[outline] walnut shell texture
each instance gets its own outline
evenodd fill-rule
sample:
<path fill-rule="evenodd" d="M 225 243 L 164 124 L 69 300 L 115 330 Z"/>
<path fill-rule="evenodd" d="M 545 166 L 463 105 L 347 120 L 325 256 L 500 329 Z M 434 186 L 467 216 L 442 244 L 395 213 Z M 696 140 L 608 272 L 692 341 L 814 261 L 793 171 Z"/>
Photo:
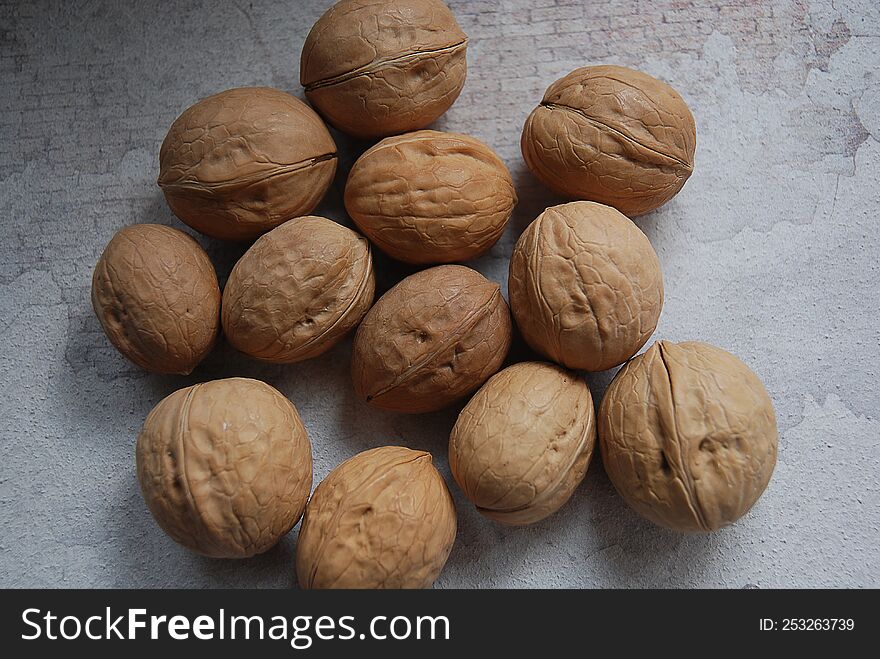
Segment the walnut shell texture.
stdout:
<path fill-rule="evenodd" d="M 644 73 L 618 66 L 595 66 L 577 69 L 551 85 L 546 92 L 542 102 L 528 117 L 523 130 L 521 144 L 523 156 L 531 171 L 547 186 L 562 195 L 611 205 L 627 215 L 636 216 L 658 208 L 679 192 L 693 171 L 696 145 L 696 125 L 687 104 L 672 87 Z"/>
<path fill-rule="evenodd" d="M 374 407 L 394 412 L 413 413 L 436 411 L 473 392 L 500 368 L 510 347 L 512 330 L 509 310 L 498 285 L 470 268 L 453 264 L 428 269 L 407 277 L 382 296 L 365 317 L 356 334 L 352 357 L 352 376 L 356 394 Z"/>
<path fill-rule="evenodd" d="M 519 525 L 534 523 L 554 513 L 567 502 L 586 474 L 595 447 L 596 427 L 591 393 L 584 380 L 552 363 L 524 362 L 506 368 L 489 379 L 462 410 L 451 434 L 449 448 L 449 461 L 453 476 L 465 494 L 484 516 L 506 524 Z"/>
<path fill-rule="evenodd" d="M 337 466 L 316 489 L 307 508 L 299 536 L 296 554 L 296 568 L 300 586 L 306 588 L 408 589 L 430 587 L 440 574 L 454 543 L 456 532 L 456 511 L 445 482 L 432 463 L 431 454 L 402 447 L 386 446 L 362 452 Z"/>
<path fill-rule="evenodd" d="M 757 375 L 735 356 L 714 346 L 698 342 L 672 343 L 660 340 L 621 369 L 606 392 L 598 416 L 600 445 L 605 469 L 615 487 L 632 508 L 656 524 L 680 531 L 713 531 L 736 521 L 753 506 L 768 485 L 776 462 L 778 434 L 772 401 Z"/>
<path fill-rule="evenodd" d="M 211 557 L 244 558 L 263 552 L 275 545 L 299 520 L 307 503 L 312 481 L 311 449 L 307 433 L 293 404 L 267 383 L 243 378 L 229 378 L 182 388 L 164 399 L 149 413 L 137 442 L 137 472 L 143 496 L 156 521 L 171 538 L 191 550 Z"/>
<path fill-rule="evenodd" d="M 315 24 L 306 39 L 301 55 L 300 80 L 308 99 L 333 126 L 356 137 L 381 137 L 423 128 L 443 114 L 456 100 L 465 82 L 467 66 L 466 57 L 467 39 L 447 6 L 440 0 L 342 0 L 330 8 Z"/>
<path fill-rule="evenodd" d="M 581 200 L 549 208 L 527 227 L 516 244 L 510 261 L 509 292 L 513 314 L 524 339 L 537 352 L 569 368 L 600 372 L 622 363 L 644 346 L 656 327 L 663 303 L 663 282 L 658 257 L 646 236 L 631 220 L 613 208 Z"/>
<path fill-rule="evenodd" d="M 251 240 L 291 218 L 308 214 L 318 205 L 332 182 L 337 166 L 336 146 L 321 119 L 309 106 L 292 96 L 272 88 L 234 88 L 203 99 L 181 114 L 172 125 L 161 147 L 159 184 L 171 209 L 181 220 L 200 232 L 216 238 L 232 240 Z"/>
<path fill-rule="evenodd" d="M 226 339 L 238 350 L 260 360 L 276 363 L 293 363 L 320 355 L 335 345 L 359 323 L 373 302 L 375 281 L 369 244 L 365 238 L 331 220 L 314 216 L 305 216 L 287 222 L 259 238 L 234 266 L 223 293 L 222 324 Z"/>
<path fill-rule="evenodd" d="M 426 130 L 384 139 L 361 156 L 351 170 L 345 189 L 345 205 L 349 215 L 373 243 L 393 258 L 412 264 L 449 263 L 474 258 L 486 252 L 501 237 L 517 200 L 512 179 L 502 160 L 484 143 L 464 135 Z"/>
<path fill-rule="evenodd" d="M 220 291 L 216 274 L 209 257 L 192 237 L 176 229 L 154 224 L 138 224 L 121 229 L 111 240 L 100 257 L 93 273 L 91 295 L 93 308 L 109 340 L 125 357 L 142 368 L 158 373 L 189 374 L 214 346 L 220 325 Z"/>

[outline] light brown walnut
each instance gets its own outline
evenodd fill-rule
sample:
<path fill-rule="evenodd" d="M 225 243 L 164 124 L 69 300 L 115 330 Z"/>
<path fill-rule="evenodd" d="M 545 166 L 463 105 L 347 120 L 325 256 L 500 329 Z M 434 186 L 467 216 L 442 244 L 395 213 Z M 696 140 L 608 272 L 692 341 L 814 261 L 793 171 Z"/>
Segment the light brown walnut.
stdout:
<path fill-rule="evenodd" d="M 621 495 L 636 511 L 659 525 L 682 531 L 713 531 L 734 522 L 750 510 L 768 485 L 776 462 L 778 435 L 773 403 L 759 378 L 742 361 L 724 350 L 699 342 L 672 343 L 661 340 L 623 367 L 606 391 L 598 416 L 600 445 L 606 472 Z"/>
<path fill-rule="evenodd" d="M 484 516 L 506 524 L 521 525 L 534 523 L 554 513 L 567 502 L 586 474 L 595 447 L 596 427 L 591 393 L 584 380 L 552 363 L 524 362 L 506 368 L 489 379 L 462 410 L 452 431 L 449 446 L 449 462 L 454 477 L 464 493 Z"/>
<path fill-rule="evenodd" d="M 464 266 L 446 265 L 428 269 L 407 277 L 382 296 L 365 317 L 355 336 L 352 360 L 352 377 L 356 394 L 372 406 L 385 410 L 406 413 L 418 413 L 438 410 L 473 392 L 500 368 L 510 347 L 512 330 L 509 311 L 498 284 L 490 281 L 477 272 Z"/>
<path fill-rule="evenodd" d="M 614 208 L 582 200 L 549 208 L 530 224 L 515 245 L 509 268 L 509 292 L 513 314 L 525 341 L 540 354 L 569 368 L 596 371 L 608 369 L 626 361 L 644 345 L 656 328 L 663 302 L 663 281 L 658 258 L 648 239 L 634 223 Z"/>
<path fill-rule="evenodd" d="M 345 206 L 352 219 L 373 243 L 393 258 L 412 264 L 450 263 L 474 258 L 486 252 L 501 237 L 517 200 L 512 180 L 505 165 L 490 148 L 478 140 L 464 135 L 425 130 L 384 139 L 361 156 L 350 171 L 345 190 Z"/>
<path fill-rule="evenodd" d="M 321 119 L 310 107 L 295 97 L 271 88 L 234 88 L 203 99 L 182 113 L 172 125 L 161 147 L 159 184 L 171 209 L 181 220 L 200 232 L 216 238 L 232 240 L 251 240 L 291 218 L 308 214 L 318 205 L 332 182 L 337 166 L 336 146 Z"/>
<path fill-rule="evenodd" d="M 154 224 L 138 224 L 121 229 L 109 242 L 96 265 L 92 278 L 91 299 L 94 310 L 108 339 L 125 357 L 142 368 L 158 373 L 189 374 L 211 350 L 218 334 L 220 322 L 220 291 L 215 270 L 208 256 L 192 237 L 176 229 Z"/>
<path fill-rule="evenodd" d="M 307 216 L 288 221 L 259 238 L 235 265 L 223 292 L 222 321 L 224 333 L 230 344 L 245 354 L 264 361 L 276 363 L 293 363 L 320 355 L 334 346 L 360 322 L 372 303 L 375 290 L 375 281 L 369 244 L 363 237 L 331 220 L 314 216 Z"/>
<path fill-rule="evenodd" d="M 294 405 L 274 388 L 260 381 L 232 377 L 183 388 L 165 398 L 149 414 L 136 444 L 137 474 L 145 501 L 157 522 L 171 538 L 191 550 L 212 557 L 245 558 L 269 550 L 296 524 L 304 510 L 312 484 L 312 457 L 308 436 Z"/>
<path fill-rule="evenodd" d="M 456 100 L 465 82 L 467 39 L 447 6 L 440 0 L 342 0 L 331 7 L 315 24 L 306 39 L 301 53 L 300 80 L 308 99 L 331 124 L 344 132 L 361 138 L 386 136 L 424 128 L 444 113 Z"/>
<path fill-rule="evenodd" d="M 630 216 L 646 213 L 663 205 L 679 192 L 693 171 L 696 145 L 696 125 L 687 104 L 672 87 L 644 73 L 619 66 L 595 66 L 577 69 L 551 85 L 547 90 L 541 103 L 529 116 L 524 126 L 521 143 L 523 156 L 531 171 L 547 186 L 561 195 L 608 204 Z"/>
<path fill-rule="evenodd" d="M 296 569 L 300 586 L 304 588 L 409 589 L 430 587 L 440 574 L 454 543 L 456 532 L 456 514 L 453 502 L 445 483 L 433 464 L 430 453 L 392 446 L 387 446 L 366 451 L 351 458 L 334 469 L 316 489 L 308 505 L 299 535 L 296 553 Z"/>

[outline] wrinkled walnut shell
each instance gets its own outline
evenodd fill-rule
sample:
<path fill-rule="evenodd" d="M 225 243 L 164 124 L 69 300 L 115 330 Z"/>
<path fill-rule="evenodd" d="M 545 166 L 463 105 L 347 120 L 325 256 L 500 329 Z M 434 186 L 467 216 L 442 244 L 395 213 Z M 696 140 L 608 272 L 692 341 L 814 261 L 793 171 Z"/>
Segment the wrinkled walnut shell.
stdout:
<path fill-rule="evenodd" d="M 328 351 L 359 323 L 373 301 L 375 282 L 368 241 L 349 229 L 323 217 L 307 216 L 289 221 L 259 238 L 233 268 L 223 294 L 222 321 L 224 333 L 229 343 L 242 352 L 260 360 L 276 363 L 293 363 L 314 357 Z"/>
<path fill-rule="evenodd" d="M 425 130 L 385 139 L 364 153 L 352 167 L 345 189 L 345 205 L 349 214 L 364 234 L 377 246 L 393 258 L 412 264 L 449 263 L 474 258 L 487 251 L 500 238 L 517 201 L 511 177 L 505 165 L 490 148 L 478 140 L 464 135 Z"/>
<path fill-rule="evenodd" d="M 465 82 L 467 39 L 447 6 L 441 0 L 342 0 L 329 9 L 314 25 L 304 44 L 301 57 L 300 80 L 308 99 L 331 124 L 344 132 L 361 138 L 386 136 L 423 128 L 443 114 L 456 100 Z"/>
<path fill-rule="evenodd" d="M 137 441 L 137 473 L 144 499 L 157 522 L 171 538 L 191 550 L 211 557 L 244 558 L 269 550 L 294 526 L 303 513 L 312 484 L 312 458 L 308 436 L 294 405 L 274 388 L 260 381 L 239 378 L 212 381 L 179 390 L 161 401 L 149 414 Z"/>
<path fill-rule="evenodd" d="M 549 86 L 541 103 L 528 117 L 523 130 L 521 144 L 523 156 L 531 171 L 547 186 L 561 195 L 608 204 L 631 217 L 657 209 L 678 193 L 693 171 L 696 142 L 695 122 L 687 104 L 672 87 L 646 74 L 618 66 L 597 66 L 578 69 Z"/>
<path fill-rule="evenodd" d="M 391 446 L 365 451 L 344 462 L 333 470 L 316 489 L 308 505 L 299 535 L 296 554 L 296 568 L 300 587 L 307 588 L 411 589 L 429 587 L 439 576 L 452 548 L 456 533 L 456 513 L 452 499 L 443 479 L 434 466 L 429 453 Z"/>
<path fill-rule="evenodd" d="M 605 394 L 598 416 L 600 445 L 605 469 L 615 487 L 631 507 L 654 523 L 681 531 L 713 531 L 736 521 L 756 503 L 770 480 L 776 461 L 778 435 L 773 405 L 760 379 L 739 359 L 725 351 L 701 342 L 671 343 L 662 340 L 628 363 L 617 375 Z"/>
<path fill-rule="evenodd" d="M 188 374 L 200 363 L 214 345 L 220 325 L 220 291 L 216 274 L 208 256 L 195 240 L 181 231 L 156 224 L 139 224 L 120 229 L 102 253 L 93 273 L 91 295 L 93 308 L 109 340 L 125 357 L 142 368 L 158 373 Z"/>
<path fill-rule="evenodd" d="M 438 410 L 476 390 L 501 366 L 510 346 L 512 329 L 508 307 L 497 284 L 488 280 L 472 269 L 461 266 L 447 265 L 428 269 L 407 277 L 382 296 L 365 317 L 355 336 L 352 360 L 352 376 L 356 395 L 376 408 L 403 413 L 418 413 Z"/>
<path fill-rule="evenodd" d="M 642 347 L 656 328 L 663 302 L 663 282 L 658 258 L 648 239 L 634 223 L 613 208 L 592 202 L 572 202 L 549 208 L 529 225 L 516 244 L 510 262 L 509 292 L 513 314 L 524 339 L 537 352 L 569 368 L 591 371 L 601 371 L 623 363 Z"/>
<path fill-rule="evenodd" d="M 506 524 L 519 525 L 534 523 L 554 513 L 567 502 L 586 474 L 595 444 L 596 429 L 591 391 L 582 379 L 558 366 L 539 362 L 525 362 L 506 368 L 489 379 L 462 410 L 451 434 L 449 448 L 449 462 L 454 477 L 464 493 L 484 516 Z"/>
<path fill-rule="evenodd" d="M 172 211 L 186 224 L 207 235 L 227 240 L 250 240 L 292 218 L 307 214 L 318 205 L 332 182 L 337 166 L 336 146 L 319 116 L 302 101 L 280 91 L 268 88 L 236 88 L 205 98 L 188 109 L 175 120 L 161 147 L 159 184 Z"/>

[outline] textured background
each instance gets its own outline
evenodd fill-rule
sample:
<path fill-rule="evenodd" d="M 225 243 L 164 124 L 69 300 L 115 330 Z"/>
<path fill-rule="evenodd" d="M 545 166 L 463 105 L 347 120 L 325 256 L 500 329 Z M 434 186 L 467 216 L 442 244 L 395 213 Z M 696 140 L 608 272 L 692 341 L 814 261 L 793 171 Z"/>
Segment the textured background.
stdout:
<path fill-rule="evenodd" d="M 460 534 L 438 587 L 675 586 L 880 586 L 880 328 L 880 231 L 880 5 L 873 0 L 764 2 L 511 0 L 449 2 L 470 39 L 468 81 L 460 99 L 436 127 L 469 133 L 495 147 L 514 175 L 521 201 L 505 235 L 492 252 L 472 265 L 505 284 L 508 256 L 518 234 L 545 206 L 560 202 L 529 176 L 517 148 L 522 122 L 552 80 L 585 63 L 619 63 L 644 69 L 676 86 L 690 104 L 698 124 L 697 169 L 679 197 L 638 222 L 660 253 L 668 296 L 656 336 L 676 340 L 700 338 L 735 352 L 759 373 L 775 401 L 781 436 L 779 463 L 770 487 L 751 514 L 732 527 L 711 535 L 682 536 L 656 528 L 625 508 L 596 461 L 571 502 L 552 518 L 529 528 L 507 530 L 482 519 L 458 494 Z M 291 2 L 12 2 L 0 2 L 0 339 L 0 586 L 291 586 L 296 531 L 268 554 L 243 562 L 203 559 L 178 547 L 157 529 L 141 500 L 134 473 L 133 442 L 146 414 L 165 394 L 192 382 L 235 374 L 265 379 L 296 403 L 314 442 L 316 482 L 342 459 L 375 444 L 400 443 L 432 451 L 446 476 L 446 439 L 458 410 L 412 418 L 373 412 L 354 398 L 348 375 L 350 341 L 312 362 L 286 367 L 258 365 L 223 345 L 189 378 L 150 376 L 131 366 L 110 347 L 89 307 L 90 274 L 102 248 L 119 227 L 139 221 L 179 226 L 155 185 L 159 144 L 173 119 L 196 99 L 231 86 L 266 84 L 298 94 L 298 56 L 304 36 L 330 0 Z M 346 171 L 364 145 L 335 134 L 343 154 L 341 172 L 320 211 L 347 224 L 340 202 Z M 202 239 L 224 279 L 242 249 Z M 404 271 L 380 261 L 384 288 Z M 589 377 L 597 402 L 611 374 Z"/>

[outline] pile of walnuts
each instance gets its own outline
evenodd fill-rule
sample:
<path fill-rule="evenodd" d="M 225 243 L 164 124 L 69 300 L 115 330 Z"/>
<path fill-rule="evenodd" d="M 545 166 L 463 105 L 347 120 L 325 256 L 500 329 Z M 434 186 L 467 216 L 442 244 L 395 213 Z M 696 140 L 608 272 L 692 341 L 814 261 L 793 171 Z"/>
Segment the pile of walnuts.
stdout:
<path fill-rule="evenodd" d="M 161 147 L 159 183 L 172 211 L 191 228 L 214 238 L 254 242 L 234 267 L 221 295 L 214 267 L 196 241 L 177 229 L 147 224 L 124 227 L 107 245 L 93 273 L 92 305 L 110 341 L 136 365 L 155 373 L 191 373 L 222 334 L 233 347 L 255 359 L 286 365 L 319 356 L 355 330 L 351 369 L 354 392 L 369 405 L 398 414 L 434 411 L 470 397 L 450 434 L 449 459 L 454 480 L 482 515 L 505 524 L 531 524 L 552 514 L 565 504 L 585 476 L 598 440 L 606 471 L 624 500 L 652 522 L 683 531 L 713 531 L 742 517 L 763 493 L 776 463 L 777 431 L 772 402 L 758 377 L 735 356 L 704 343 L 659 341 L 637 356 L 656 328 L 665 296 L 660 262 L 649 240 L 628 217 L 654 210 L 677 194 L 693 171 L 697 129 L 687 105 L 673 88 L 643 73 L 616 66 L 581 67 L 550 86 L 522 129 L 521 151 L 533 174 L 551 189 L 575 201 L 548 208 L 520 235 L 509 261 L 509 308 L 499 285 L 458 262 L 486 253 L 502 235 L 518 198 L 508 169 L 488 145 L 465 135 L 423 129 L 450 108 L 465 83 L 467 38 L 442 0 L 340 0 L 316 22 L 302 49 L 301 82 L 311 106 L 276 89 L 235 88 L 199 101 L 174 121 Z M 232 377 L 183 388 L 161 401 L 147 417 L 136 447 L 137 472 L 144 497 L 157 522 L 173 539 L 196 552 L 215 557 L 246 557 L 269 549 L 302 518 L 295 565 L 303 587 L 428 587 L 439 576 L 454 543 L 457 517 L 450 492 L 427 452 L 380 446 L 341 463 L 312 493 L 312 456 L 308 434 L 292 402 L 264 382 Z M 337 173 L 337 147 L 323 121 L 359 138 L 383 138 L 361 155 L 347 177 L 345 205 L 360 234 L 313 213 Z M 376 301 L 373 247 L 402 262 L 430 267 L 405 278 Z M 596 412 L 581 371 L 602 371 L 622 364 Z M 548 361 L 517 363 L 500 371 L 511 344 L 514 324 L 527 344 Z"/>

